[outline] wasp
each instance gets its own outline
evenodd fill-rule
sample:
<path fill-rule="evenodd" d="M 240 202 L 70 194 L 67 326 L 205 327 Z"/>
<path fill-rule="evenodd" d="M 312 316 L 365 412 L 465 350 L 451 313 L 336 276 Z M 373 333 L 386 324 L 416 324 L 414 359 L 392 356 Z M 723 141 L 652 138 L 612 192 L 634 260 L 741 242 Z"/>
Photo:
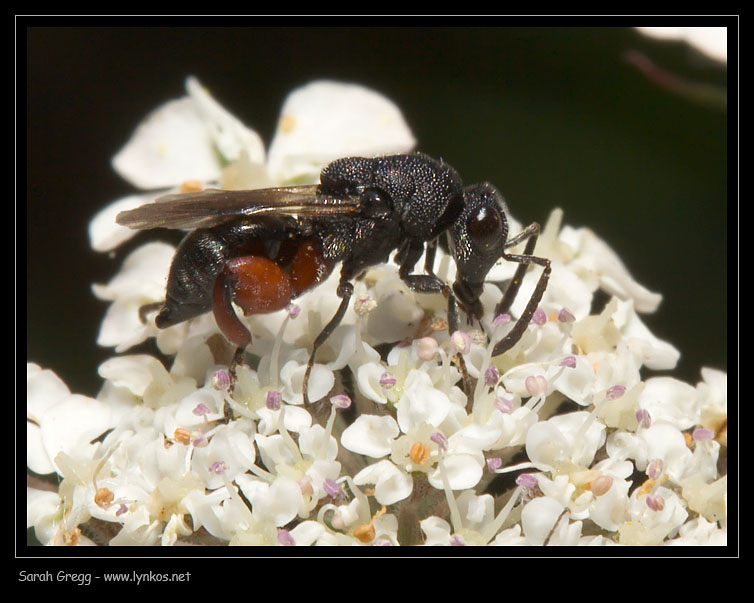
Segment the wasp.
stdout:
<path fill-rule="evenodd" d="M 370 267 L 388 261 L 393 251 L 402 281 L 414 292 L 443 294 L 447 300 L 449 333 L 458 331 L 459 305 L 469 318 L 481 321 L 483 310 L 480 298 L 487 273 L 499 259 L 520 264 L 495 310 L 495 316 L 509 311 L 527 269 L 535 264 L 544 268 L 532 295 L 510 332 L 494 346 L 493 355 L 503 354 L 520 340 L 544 293 L 551 271 L 550 260 L 532 255 L 541 227 L 535 222 L 510 239 L 505 204 L 499 191 L 489 183 L 464 186 L 454 167 L 419 152 L 378 157 L 350 157 L 334 160 L 321 171 L 319 184 L 240 191 L 209 189 L 194 193 L 166 195 L 149 204 L 118 214 L 116 222 L 134 229 L 192 229 L 178 246 L 168 276 L 165 301 L 157 304 L 156 327 L 166 328 L 211 311 L 221 332 L 236 348 L 230 375 L 243 360 L 253 337 L 235 311 L 233 303 L 247 316 L 278 311 L 326 279 L 339 263 L 338 310 L 313 342 L 303 386 L 304 403 L 308 405 L 308 381 L 317 350 L 341 322 L 354 290 L 353 282 Z M 458 273 L 451 287 L 434 274 L 433 266 L 438 238 L 445 236 Z M 523 254 L 509 254 L 505 250 L 527 240 Z M 415 267 L 421 255 L 425 254 L 424 272 L 415 273 Z"/>

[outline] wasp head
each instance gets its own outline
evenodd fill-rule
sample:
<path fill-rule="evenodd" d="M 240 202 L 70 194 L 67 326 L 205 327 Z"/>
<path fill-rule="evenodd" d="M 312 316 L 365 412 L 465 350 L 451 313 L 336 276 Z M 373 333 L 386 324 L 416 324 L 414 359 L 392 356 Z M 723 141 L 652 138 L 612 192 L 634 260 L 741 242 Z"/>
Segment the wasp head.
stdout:
<path fill-rule="evenodd" d="M 505 206 L 500 194 L 491 184 L 483 183 L 464 188 L 464 209 L 455 221 L 449 232 L 449 245 L 457 267 L 457 275 L 453 288 L 459 300 L 474 317 L 481 318 L 482 308 L 479 300 L 487 274 L 502 256 L 508 233 L 508 225 L 504 210 Z"/>

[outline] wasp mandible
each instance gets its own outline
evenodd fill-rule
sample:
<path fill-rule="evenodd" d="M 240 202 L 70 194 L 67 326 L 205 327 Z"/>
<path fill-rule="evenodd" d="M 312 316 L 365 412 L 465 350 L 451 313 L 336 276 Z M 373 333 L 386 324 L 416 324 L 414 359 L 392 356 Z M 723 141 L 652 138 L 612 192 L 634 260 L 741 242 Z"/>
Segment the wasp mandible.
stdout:
<path fill-rule="evenodd" d="M 370 158 L 350 157 L 334 160 L 321 171 L 320 184 L 240 191 L 209 189 L 194 193 L 167 195 L 138 208 L 118 214 L 117 223 L 135 229 L 193 229 L 178 246 L 168 276 L 166 296 L 154 321 L 158 328 L 166 328 L 211 311 L 223 335 L 236 347 L 230 373 L 243 361 L 252 335 L 234 311 L 233 302 L 247 315 L 278 311 L 327 278 L 337 264 L 341 264 L 337 294 L 341 301 L 334 316 L 314 340 L 303 384 L 304 403 L 308 404 L 308 381 L 317 351 L 342 320 L 354 290 L 353 283 L 367 268 L 387 261 L 394 250 L 400 278 L 413 292 L 442 293 L 447 300 L 449 333 L 458 330 L 458 305 L 471 318 L 481 321 L 483 310 L 480 298 L 487 273 L 500 258 L 520 264 L 495 310 L 495 316 L 510 310 L 527 268 L 534 263 L 544 268 L 532 295 L 511 331 L 495 345 L 494 356 L 507 351 L 520 340 L 545 291 L 551 270 L 550 260 L 532 255 L 541 227 L 535 222 L 510 239 L 503 198 L 489 182 L 464 187 L 457 172 L 445 162 L 417 153 Z M 433 265 L 437 241 L 444 234 L 458 271 L 452 287 L 434 274 Z M 524 254 L 507 254 L 506 250 L 526 240 Z M 426 250 L 424 273 L 414 273 L 416 263 Z"/>

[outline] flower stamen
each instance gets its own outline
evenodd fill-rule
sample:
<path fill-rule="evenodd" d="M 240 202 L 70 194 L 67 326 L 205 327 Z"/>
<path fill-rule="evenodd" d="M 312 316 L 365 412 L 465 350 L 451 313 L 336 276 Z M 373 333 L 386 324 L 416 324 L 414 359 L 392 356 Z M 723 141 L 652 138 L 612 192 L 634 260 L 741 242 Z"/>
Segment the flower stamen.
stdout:
<path fill-rule="evenodd" d="M 412 446 L 409 453 L 409 457 L 412 462 L 417 465 L 423 465 L 430 459 L 431 453 L 430 449 L 428 447 L 417 441 Z"/>

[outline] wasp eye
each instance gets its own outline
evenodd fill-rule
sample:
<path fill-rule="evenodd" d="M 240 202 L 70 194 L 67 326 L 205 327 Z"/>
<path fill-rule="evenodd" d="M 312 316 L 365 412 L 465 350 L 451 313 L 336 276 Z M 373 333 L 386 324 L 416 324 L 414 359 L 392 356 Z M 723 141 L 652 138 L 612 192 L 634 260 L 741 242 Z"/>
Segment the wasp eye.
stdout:
<path fill-rule="evenodd" d="M 501 244 L 502 234 L 501 220 L 499 214 L 490 207 L 482 207 L 470 216 L 467 222 L 467 228 L 469 236 L 475 244 L 487 248 Z"/>

